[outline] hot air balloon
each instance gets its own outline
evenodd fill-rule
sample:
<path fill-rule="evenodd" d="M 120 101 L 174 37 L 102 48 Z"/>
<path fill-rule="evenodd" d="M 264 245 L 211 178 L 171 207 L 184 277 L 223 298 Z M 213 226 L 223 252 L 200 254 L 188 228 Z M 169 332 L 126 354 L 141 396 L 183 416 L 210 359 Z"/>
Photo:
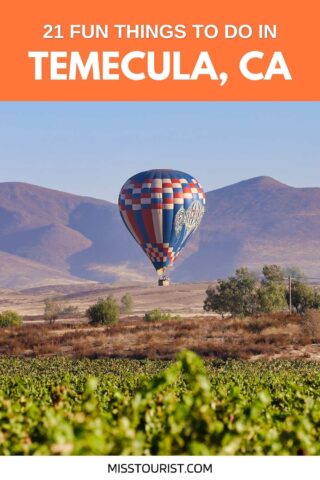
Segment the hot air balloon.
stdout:
<path fill-rule="evenodd" d="M 119 207 L 121 216 L 129 231 L 150 259 L 159 276 L 159 285 L 169 285 L 169 280 L 165 273 L 166 269 L 172 265 L 192 234 L 199 226 L 205 210 L 205 194 L 199 182 L 189 174 L 179 171 L 164 169 L 156 169 L 141 172 L 128 179 L 123 186 L 119 195 Z"/>

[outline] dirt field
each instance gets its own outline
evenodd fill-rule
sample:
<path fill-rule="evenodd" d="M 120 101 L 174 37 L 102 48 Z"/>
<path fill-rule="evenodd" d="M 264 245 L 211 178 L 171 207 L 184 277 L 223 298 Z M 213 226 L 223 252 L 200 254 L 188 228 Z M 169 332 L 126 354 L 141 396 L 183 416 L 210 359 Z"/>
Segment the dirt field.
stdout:
<path fill-rule="evenodd" d="M 281 314 L 248 319 L 222 319 L 217 316 L 204 313 L 202 308 L 207 284 L 176 284 L 164 289 L 155 285 L 121 286 L 110 286 L 90 283 L 86 285 L 50 286 L 17 291 L 4 290 L 0 291 L 0 311 L 14 309 L 24 316 L 24 326 L 12 329 L 1 329 L 0 344 L 0 355 L 27 356 L 25 357 L 63 355 L 75 357 L 87 357 L 160 358 L 165 359 L 174 358 L 179 351 L 186 348 L 191 349 L 206 357 L 226 359 L 231 358 L 249 359 L 268 358 L 299 358 L 320 359 L 320 316 L 303 317 Z M 84 315 L 86 309 L 100 298 L 112 295 L 118 300 L 127 292 L 132 295 L 134 304 L 131 316 L 122 316 L 118 324 L 107 327 L 91 327 Z M 49 325 L 43 320 L 44 302 L 45 298 L 59 298 L 59 302 L 64 306 L 76 306 L 79 310 L 78 318 L 58 319 L 54 325 Z M 158 307 L 181 316 L 178 320 L 151 323 L 143 320 L 144 312 Z"/>
<path fill-rule="evenodd" d="M 78 307 L 80 312 L 84 313 L 86 309 L 98 299 L 112 295 L 118 300 L 127 292 L 132 295 L 134 304 L 132 313 L 138 315 L 142 315 L 148 310 L 160 307 L 172 312 L 186 315 L 203 314 L 202 308 L 206 290 L 208 283 L 184 284 L 173 284 L 168 287 L 159 287 L 155 284 L 149 285 L 125 286 L 109 286 L 101 284 L 90 283 L 86 285 L 80 284 L 57 286 L 50 286 L 20 290 L 18 291 L 0 290 L 0 311 L 8 309 L 13 309 L 27 317 L 38 317 L 43 315 L 45 299 L 58 297 L 65 306 L 73 305 Z"/>

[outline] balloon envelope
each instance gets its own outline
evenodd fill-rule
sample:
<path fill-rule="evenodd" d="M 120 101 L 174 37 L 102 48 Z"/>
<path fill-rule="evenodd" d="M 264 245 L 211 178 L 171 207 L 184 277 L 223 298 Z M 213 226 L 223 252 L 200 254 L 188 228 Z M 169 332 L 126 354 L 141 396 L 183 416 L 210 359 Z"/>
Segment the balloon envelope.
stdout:
<path fill-rule="evenodd" d="M 185 245 L 191 235 L 199 225 L 204 213 L 205 199 L 204 191 L 198 181 L 189 174 L 179 171 L 163 169 L 156 169 L 139 173 L 128 179 L 121 189 L 119 196 L 119 205 L 121 217 L 131 234 L 143 249 L 153 264 L 159 275 L 175 261 L 178 255 Z"/>

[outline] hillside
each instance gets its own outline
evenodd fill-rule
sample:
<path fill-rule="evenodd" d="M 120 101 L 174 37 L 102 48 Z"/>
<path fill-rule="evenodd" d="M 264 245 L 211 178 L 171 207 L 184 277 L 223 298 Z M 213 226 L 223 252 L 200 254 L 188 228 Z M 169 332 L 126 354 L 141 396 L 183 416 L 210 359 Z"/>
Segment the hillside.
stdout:
<path fill-rule="evenodd" d="M 194 280 L 206 280 L 225 276 L 241 265 L 246 265 L 253 269 L 259 269 L 264 263 L 274 263 L 284 266 L 298 266 L 310 276 L 320 276 L 320 209 L 320 188 L 293 188 L 268 177 L 258 177 L 207 193 L 207 210 L 200 229 L 185 250 L 179 260 L 188 259 L 175 273 L 174 278 L 182 278 L 187 281 Z"/>
<path fill-rule="evenodd" d="M 5 274 L 0 275 L 0 287 L 12 287 L 14 277 L 17 281 L 17 286 L 43 284 L 44 278 L 48 279 L 48 266 L 56 271 L 49 283 L 57 282 L 60 275 L 62 284 L 66 276 L 111 282 L 131 275 L 140 260 L 142 271 L 144 262 L 143 253 L 128 239 L 118 212 L 117 206 L 109 202 L 65 193 L 27 184 L 25 183 L 0 183 L 0 251 L 12 255 L 6 258 Z M 37 263 L 37 268 L 33 275 L 25 277 L 22 268 L 21 259 L 27 259 Z M 40 273 L 42 264 L 44 271 Z M 10 267 L 9 257 L 12 261 Z"/>
<path fill-rule="evenodd" d="M 52 190 L 22 183 L 0 183 L 0 288 L 16 288 L 74 281 L 91 280 L 106 282 L 142 282 L 155 280 L 153 269 L 148 260 L 126 230 L 120 218 L 117 205 L 109 202 Z M 263 263 L 277 263 L 285 266 L 296 265 L 312 276 L 320 276 L 320 188 L 293 188 L 268 177 L 258 177 L 207 193 L 207 210 L 201 225 L 178 260 L 172 274 L 173 281 L 205 281 L 228 275 L 238 266 L 245 265 L 257 270 Z"/>
<path fill-rule="evenodd" d="M 64 285 L 82 282 L 84 281 L 62 271 L 28 259 L 6 253 L 0 252 L 0 288 L 11 289 L 25 288 L 27 286 L 31 286 L 35 287 L 43 285 L 53 285 L 60 284 Z"/>

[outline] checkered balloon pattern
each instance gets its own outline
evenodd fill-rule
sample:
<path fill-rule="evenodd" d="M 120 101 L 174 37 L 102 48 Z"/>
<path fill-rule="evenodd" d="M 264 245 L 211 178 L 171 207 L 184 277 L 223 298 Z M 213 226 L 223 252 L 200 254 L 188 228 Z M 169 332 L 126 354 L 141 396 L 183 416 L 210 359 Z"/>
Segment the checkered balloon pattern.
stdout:
<path fill-rule="evenodd" d="M 173 263 L 185 245 L 191 235 L 199 225 L 204 212 L 205 202 L 205 194 L 199 182 L 187 173 L 171 170 L 157 169 L 139 173 L 128 180 L 121 189 L 119 196 L 119 207 L 121 216 L 129 231 L 145 252 L 158 272 L 162 272 Z"/>

